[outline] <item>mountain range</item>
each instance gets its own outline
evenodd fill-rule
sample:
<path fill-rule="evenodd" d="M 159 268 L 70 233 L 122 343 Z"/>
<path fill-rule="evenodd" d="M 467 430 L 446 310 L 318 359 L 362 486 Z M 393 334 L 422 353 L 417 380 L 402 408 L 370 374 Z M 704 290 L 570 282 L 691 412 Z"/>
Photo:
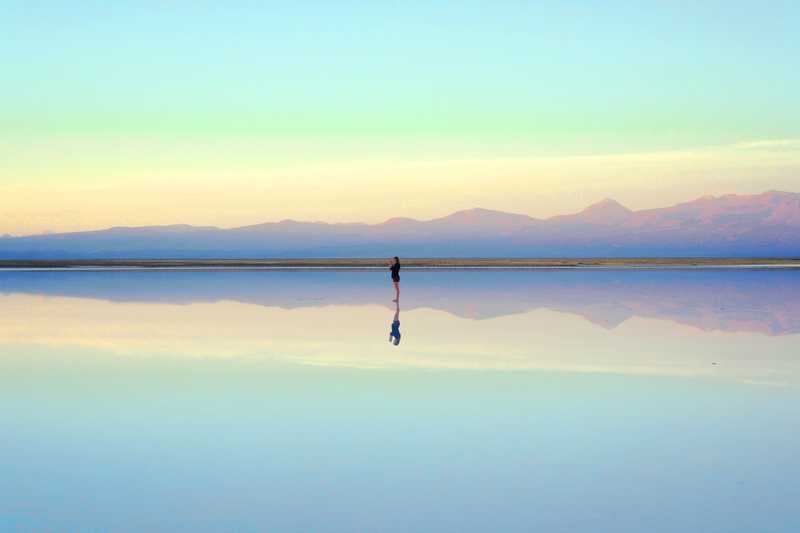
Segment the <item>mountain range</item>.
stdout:
<path fill-rule="evenodd" d="M 0 238 L 0 259 L 113 259 L 172 258 L 181 259 L 311 257 L 379 257 L 395 255 L 410 257 L 686 257 L 791 257 L 800 256 L 800 193 L 771 191 L 760 194 L 709 196 L 668 207 L 633 211 L 611 199 L 606 199 L 574 214 L 556 216 L 545 219 L 479 208 L 459 211 L 445 217 L 428 220 L 393 218 L 379 224 L 304 222 L 289 220 L 226 229 L 210 226 L 175 225 L 136 227 L 115 227 L 103 230 Z"/>

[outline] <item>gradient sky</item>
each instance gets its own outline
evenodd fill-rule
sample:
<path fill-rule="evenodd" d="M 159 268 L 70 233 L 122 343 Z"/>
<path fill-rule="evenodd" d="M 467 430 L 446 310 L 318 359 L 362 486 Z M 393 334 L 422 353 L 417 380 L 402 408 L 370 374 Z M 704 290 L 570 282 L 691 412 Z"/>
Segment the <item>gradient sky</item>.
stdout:
<path fill-rule="evenodd" d="M 605 197 L 614 197 L 632 208 L 657 207 L 707 194 L 759 192 L 770 189 L 800 191 L 800 5 L 796 2 L 387 2 L 318 2 L 88 1 L 76 2 L 4 2 L 0 36 L 0 233 L 22 234 L 145 224 L 185 223 L 233 226 L 282 219 L 377 222 L 396 215 L 430 218 L 475 206 L 546 216 L 577 210 Z"/>

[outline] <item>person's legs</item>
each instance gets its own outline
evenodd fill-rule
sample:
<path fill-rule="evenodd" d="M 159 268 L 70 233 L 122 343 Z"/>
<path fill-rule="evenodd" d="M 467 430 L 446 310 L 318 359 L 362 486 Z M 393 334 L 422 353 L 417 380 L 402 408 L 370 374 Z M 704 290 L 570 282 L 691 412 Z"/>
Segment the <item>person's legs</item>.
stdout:
<path fill-rule="evenodd" d="M 393 282 L 395 289 L 396 293 L 396 297 L 395 301 L 398 301 L 399 299 L 400 291 L 399 282 Z"/>

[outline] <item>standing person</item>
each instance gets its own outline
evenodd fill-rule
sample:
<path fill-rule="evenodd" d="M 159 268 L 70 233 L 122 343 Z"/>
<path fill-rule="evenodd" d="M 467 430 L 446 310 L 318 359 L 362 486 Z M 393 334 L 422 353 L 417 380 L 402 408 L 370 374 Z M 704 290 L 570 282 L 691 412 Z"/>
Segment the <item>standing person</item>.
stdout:
<path fill-rule="evenodd" d="M 392 301 L 399 302 L 400 288 L 399 284 L 400 282 L 400 277 L 399 272 L 401 267 L 399 259 L 396 255 L 388 264 L 390 268 L 392 281 L 396 292 L 396 298 Z"/>

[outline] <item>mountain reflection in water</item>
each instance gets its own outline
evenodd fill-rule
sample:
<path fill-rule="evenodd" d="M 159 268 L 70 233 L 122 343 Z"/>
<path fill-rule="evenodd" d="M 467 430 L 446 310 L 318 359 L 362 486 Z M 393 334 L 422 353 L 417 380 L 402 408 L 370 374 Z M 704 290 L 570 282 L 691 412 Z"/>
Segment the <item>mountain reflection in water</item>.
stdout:
<path fill-rule="evenodd" d="M 673 271 L 667 270 L 633 270 L 557 271 L 409 271 L 403 285 L 403 310 L 430 308 L 468 319 L 486 319 L 544 309 L 575 314 L 605 328 L 614 328 L 633 317 L 667 320 L 708 331 L 755 332 L 771 335 L 800 334 L 800 271 L 726 270 Z M 223 301 L 233 301 L 287 309 L 333 305 L 381 305 L 392 308 L 384 272 L 192 272 L 180 271 L 124 272 L 102 271 L 98 272 L 0 272 L 0 294 L 28 294 L 99 299 L 111 301 L 184 304 Z"/>

